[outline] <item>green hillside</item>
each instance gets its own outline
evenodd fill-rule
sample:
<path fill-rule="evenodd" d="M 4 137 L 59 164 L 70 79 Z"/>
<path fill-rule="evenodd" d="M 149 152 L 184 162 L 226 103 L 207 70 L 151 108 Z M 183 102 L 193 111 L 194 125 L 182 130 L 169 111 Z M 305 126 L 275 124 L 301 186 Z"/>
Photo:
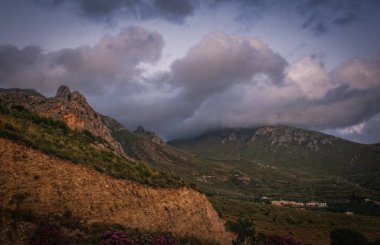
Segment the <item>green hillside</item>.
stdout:
<path fill-rule="evenodd" d="M 191 139 L 168 142 L 172 145 L 188 152 L 211 159 L 220 160 L 249 161 L 253 161 L 257 163 L 309 174 L 339 176 L 343 177 L 358 183 L 367 188 L 380 190 L 380 154 L 374 147 L 344 140 L 328 135 L 313 131 L 282 126 L 278 127 L 267 127 L 255 129 L 250 129 L 224 130 L 208 133 Z"/>

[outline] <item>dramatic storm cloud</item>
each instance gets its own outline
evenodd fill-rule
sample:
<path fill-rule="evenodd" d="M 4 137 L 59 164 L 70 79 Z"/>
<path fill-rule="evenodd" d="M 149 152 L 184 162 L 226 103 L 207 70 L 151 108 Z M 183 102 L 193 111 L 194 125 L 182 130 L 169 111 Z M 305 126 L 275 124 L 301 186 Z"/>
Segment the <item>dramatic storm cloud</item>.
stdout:
<path fill-rule="evenodd" d="M 188 0 L 183 0 L 179 1 L 173 0 L 109 0 L 106 1 L 102 0 L 34 0 L 34 2 L 40 5 L 50 7 L 57 7 L 66 3 L 72 4 L 79 9 L 79 14 L 84 17 L 98 21 L 114 21 L 114 19 L 119 17 L 141 19 L 145 19 L 162 18 L 174 22 L 182 23 L 186 17 L 192 14 L 194 7 L 194 1 Z"/>
<path fill-rule="evenodd" d="M 379 7 L 380 3 L 378 1 L 370 0 L 363 0 L 359 1 L 355 0 L 347 0 L 343 1 L 339 0 L 306 0 L 300 2 L 297 6 L 298 12 L 305 17 L 303 28 L 311 30 L 314 34 L 323 34 L 328 31 L 330 27 L 336 25 L 341 26 L 350 24 L 360 19 L 365 18 L 369 11 L 373 10 Z"/>
<path fill-rule="evenodd" d="M 380 69 L 378 59 L 368 60 L 356 59 L 343 64 L 329 73 L 324 69 L 323 65 L 316 61 L 311 57 L 307 57 L 288 66 L 284 71 L 286 75 L 280 83 L 273 83 L 269 78 L 285 67 L 283 63 L 275 62 L 276 66 L 271 62 L 271 69 L 257 73 L 253 72 L 241 80 L 219 90 L 217 85 L 213 87 L 218 91 L 210 93 L 197 103 L 199 107 L 191 111 L 190 115 L 177 124 L 179 132 L 174 133 L 190 134 L 198 130 L 205 130 L 217 127 L 246 127 L 283 124 L 318 129 L 339 128 L 361 123 L 374 117 L 380 112 L 380 77 L 378 73 Z M 208 82 L 203 85 L 205 89 L 197 88 L 202 92 L 209 91 L 208 86 L 213 83 L 218 83 L 218 77 L 208 65 L 202 63 L 201 74 L 209 78 Z M 265 62 L 259 65 L 253 62 L 249 70 L 253 71 L 261 65 L 266 66 Z M 223 62 L 234 62 L 234 56 L 228 56 Z M 220 77 L 224 77 L 225 69 L 218 69 Z M 270 52 L 269 58 L 277 57 Z M 210 76 L 204 75 L 205 70 Z M 182 97 L 179 101 L 186 101 Z M 197 65 L 200 61 L 195 60 Z M 168 128 L 168 133 L 172 130 Z M 257 60 L 266 60 L 261 58 Z"/>
<path fill-rule="evenodd" d="M 167 139 L 189 136 L 211 129 L 230 127 L 251 127 L 284 124 L 319 130 L 349 139 L 367 143 L 380 142 L 380 120 L 380 34 L 378 26 L 380 22 L 380 2 L 373 0 L 306 0 L 292 1 L 270 0 L 141 0 L 3 0 L 0 10 L 0 87 L 33 88 L 49 96 L 53 95 L 59 85 L 64 84 L 83 93 L 96 110 L 116 118 L 132 130 L 139 125 L 156 131 Z"/>
<path fill-rule="evenodd" d="M 139 27 L 130 27 L 123 30 L 115 37 L 107 35 L 101 38 L 94 47 L 84 46 L 73 49 L 65 49 L 55 52 L 43 53 L 41 48 L 36 46 L 30 46 L 20 49 L 11 45 L 0 45 L 0 85 L 7 87 L 13 86 L 20 87 L 34 87 L 42 89 L 43 92 L 52 90 L 62 83 L 72 86 L 82 91 L 92 94 L 102 93 L 116 86 L 125 84 L 131 82 L 141 71 L 138 66 L 141 62 L 154 62 L 159 59 L 164 43 L 162 36 L 155 32 L 151 32 Z"/>

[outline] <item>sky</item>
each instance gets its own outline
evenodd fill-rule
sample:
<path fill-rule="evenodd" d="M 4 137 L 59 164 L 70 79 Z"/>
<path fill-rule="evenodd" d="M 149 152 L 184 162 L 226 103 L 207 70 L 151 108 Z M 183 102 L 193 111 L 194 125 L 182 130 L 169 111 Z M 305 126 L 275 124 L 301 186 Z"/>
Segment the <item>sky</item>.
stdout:
<path fill-rule="evenodd" d="M 33 88 L 47 96 L 53 96 L 59 86 L 63 84 L 84 94 L 94 109 L 103 114 L 113 117 L 133 130 L 139 125 L 157 132 L 166 140 L 195 136 L 209 130 L 234 127 L 242 128 L 269 125 L 286 125 L 316 130 L 361 143 L 380 143 L 380 1 L 375 0 L 125 0 L 0 0 L 0 88 Z"/>

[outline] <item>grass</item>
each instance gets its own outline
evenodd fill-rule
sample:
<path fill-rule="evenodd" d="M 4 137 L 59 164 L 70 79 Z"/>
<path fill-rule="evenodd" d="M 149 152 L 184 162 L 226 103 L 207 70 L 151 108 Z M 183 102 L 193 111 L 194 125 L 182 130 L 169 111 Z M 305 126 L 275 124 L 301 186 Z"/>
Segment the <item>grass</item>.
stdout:
<path fill-rule="evenodd" d="M 363 233 L 368 239 L 373 240 L 380 238 L 380 218 L 376 217 L 363 216 L 357 215 L 349 216 L 342 214 L 333 213 L 320 211 L 304 210 L 299 209 L 273 206 L 259 203 L 252 201 L 230 198 L 226 198 L 222 196 L 215 195 L 215 196 L 208 197 L 212 204 L 219 214 L 222 214 L 223 218 L 230 220 L 235 220 L 240 217 L 252 220 L 255 224 L 257 232 L 267 235 L 289 235 L 303 242 L 302 244 L 329 244 L 329 234 L 332 229 L 338 227 L 343 227 L 353 229 Z"/>
<path fill-rule="evenodd" d="M 182 180 L 172 175 L 165 172 L 153 169 L 143 162 L 128 160 L 112 153 L 107 146 L 107 142 L 100 137 L 96 137 L 87 131 L 72 130 L 63 122 L 40 116 L 36 114 L 25 111 L 10 111 L 1 106 L 0 109 L 0 136 L 19 141 L 44 152 L 72 162 L 89 166 L 101 172 L 117 178 L 125 179 L 152 186 L 181 188 L 184 184 Z"/>

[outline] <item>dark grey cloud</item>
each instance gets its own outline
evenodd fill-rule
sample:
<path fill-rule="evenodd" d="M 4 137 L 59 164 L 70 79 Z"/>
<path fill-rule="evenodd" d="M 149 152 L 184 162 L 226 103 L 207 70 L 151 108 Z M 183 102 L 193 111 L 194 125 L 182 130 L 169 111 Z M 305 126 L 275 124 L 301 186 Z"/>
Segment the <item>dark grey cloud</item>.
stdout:
<path fill-rule="evenodd" d="M 364 123 L 361 123 L 348 127 L 342 129 L 329 132 L 327 133 L 332 133 L 339 136 L 353 141 L 360 142 L 364 142 L 372 144 L 376 143 L 380 143 L 380 115 L 378 114 L 369 120 Z"/>
<path fill-rule="evenodd" d="M 42 89 L 42 92 L 51 92 L 60 84 L 64 83 L 75 88 L 91 94 L 97 94 L 102 93 L 106 90 L 118 85 L 131 82 L 137 76 L 141 73 L 141 69 L 137 66 L 142 63 L 150 63 L 155 62 L 159 59 L 164 43 L 162 36 L 158 33 L 149 31 L 139 27 L 131 27 L 123 29 L 117 36 L 103 36 L 97 44 L 93 46 L 83 46 L 73 49 L 64 49 L 59 51 L 47 53 L 43 53 L 41 47 L 31 46 L 20 49 L 11 45 L 0 45 L 0 86 L 5 87 L 25 87 Z"/>
<path fill-rule="evenodd" d="M 177 23 L 183 23 L 185 19 L 193 13 L 197 0 L 183 0 L 179 1 L 173 0 L 32 0 L 38 5 L 50 7 L 58 7 L 66 3 L 72 5 L 77 9 L 77 13 L 82 16 L 92 20 L 110 22 L 114 21 L 118 18 L 129 18 L 141 20 L 149 19 L 160 18 Z"/>
<path fill-rule="evenodd" d="M 75 12 L 81 16 L 91 20 L 100 21 L 111 23 L 120 19 L 126 18 L 138 20 L 161 19 L 175 23 L 182 24 L 191 16 L 196 12 L 202 10 L 212 10 L 221 6 L 233 6 L 236 21 L 243 27 L 249 29 L 258 21 L 267 14 L 267 10 L 279 8 L 284 9 L 287 15 L 294 15 L 293 9 L 301 16 L 300 25 L 303 29 L 311 31 L 314 35 L 321 35 L 327 33 L 331 28 L 348 25 L 357 21 L 364 19 L 380 10 L 380 2 L 376 0 L 309 0 L 291 1 L 285 2 L 281 0 L 208 0 L 204 1 L 196 0 L 91 0 L 26 0 L 31 1 L 39 5 L 52 8 L 64 5 L 70 5 Z"/>
<path fill-rule="evenodd" d="M 27 67 L 31 66 L 37 62 L 42 55 L 42 48 L 37 46 L 28 46 L 20 49 L 12 45 L 0 45 L 0 65 L 1 69 L 0 77 L 6 77 L 10 74 L 15 73 L 19 69 L 23 69 Z"/>
<path fill-rule="evenodd" d="M 314 34 L 319 35 L 328 32 L 330 28 L 337 25 L 342 26 L 350 24 L 358 20 L 366 18 L 369 13 L 378 11 L 380 7 L 379 1 L 369 0 L 363 0 L 359 1 L 355 0 L 303 0 L 296 6 L 297 12 L 305 17 L 302 28 L 311 30 Z"/>
<path fill-rule="evenodd" d="M 242 83 L 253 82 L 254 77 L 258 75 L 266 76 L 268 81 L 272 84 L 280 85 L 283 80 L 283 73 L 287 63 L 281 56 L 270 49 L 267 45 L 257 38 L 253 38 L 249 39 L 236 36 L 232 36 L 222 32 L 214 32 L 205 36 L 200 43 L 192 47 L 187 53 L 185 57 L 172 62 L 170 78 L 167 82 L 172 85 L 180 88 L 181 92 L 175 98 L 177 104 L 183 104 L 181 111 L 183 115 L 191 115 L 208 97 L 226 90 L 232 86 Z"/>

